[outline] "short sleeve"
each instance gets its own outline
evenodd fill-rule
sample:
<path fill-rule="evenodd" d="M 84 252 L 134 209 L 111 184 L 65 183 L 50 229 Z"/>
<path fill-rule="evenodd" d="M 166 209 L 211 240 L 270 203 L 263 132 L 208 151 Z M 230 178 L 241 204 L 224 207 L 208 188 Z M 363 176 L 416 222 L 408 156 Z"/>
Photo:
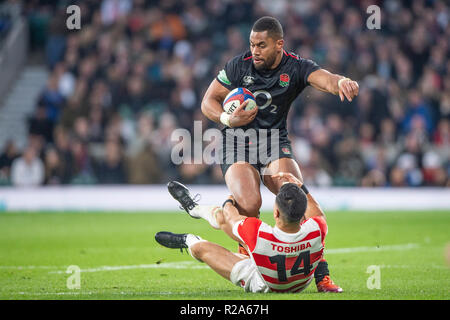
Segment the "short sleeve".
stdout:
<path fill-rule="evenodd" d="M 220 70 L 216 78 L 223 86 L 230 90 L 232 90 L 238 87 L 239 87 L 239 81 L 240 77 L 239 70 L 239 62 L 242 58 L 239 56 L 232 59 L 226 63 L 224 69 Z"/>
<path fill-rule="evenodd" d="M 261 225 L 262 221 L 258 219 L 253 217 L 249 217 L 236 223 L 233 227 L 233 234 L 237 237 L 244 243 L 246 244 L 251 251 L 253 251 L 256 245 L 259 229 Z"/>
<path fill-rule="evenodd" d="M 298 61 L 298 68 L 299 80 L 305 87 L 309 85 L 308 78 L 311 73 L 319 69 L 320 69 L 319 65 L 315 62 L 309 59 L 300 58 Z"/>
<path fill-rule="evenodd" d="M 323 243 L 326 236 L 328 232 L 328 229 L 326 221 L 324 217 L 320 216 L 315 216 L 310 219 L 313 219 L 319 226 L 319 228 L 321 233 L 321 237 L 322 243 Z"/>

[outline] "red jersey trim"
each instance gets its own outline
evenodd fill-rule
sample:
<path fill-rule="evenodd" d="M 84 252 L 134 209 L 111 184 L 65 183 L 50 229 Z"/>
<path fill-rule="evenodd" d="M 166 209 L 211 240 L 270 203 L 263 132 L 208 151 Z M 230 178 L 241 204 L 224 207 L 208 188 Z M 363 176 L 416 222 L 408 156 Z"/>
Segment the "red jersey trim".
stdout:
<path fill-rule="evenodd" d="M 312 219 L 318 224 L 320 230 L 322 243 L 324 246 L 324 243 L 325 237 L 328 231 L 328 229 L 327 224 L 325 220 L 322 216 L 316 216 L 311 218 Z"/>
<path fill-rule="evenodd" d="M 296 289 L 290 292 L 295 293 L 297 293 L 303 291 L 312 280 L 312 278 L 308 281 L 310 282 L 305 283 L 303 286 Z"/>
<path fill-rule="evenodd" d="M 289 56 L 297 60 L 299 60 L 299 57 L 293 55 L 289 53 L 288 53 L 283 49 L 284 54 L 287 56 Z"/>
<path fill-rule="evenodd" d="M 302 239 L 298 241 L 294 242 L 285 242 L 278 239 L 271 233 L 263 232 L 265 231 L 260 231 L 259 234 L 260 237 L 269 241 L 277 242 L 281 243 L 290 244 L 301 242 L 313 239 L 320 236 L 320 231 L 316 230 L 309 233 Z"/>
<path fill-rule="evenodd" d="M 243 57 L 243 61 L 246 61 L 252 58 L 252 54 L 251 56 L 244 58 Z"/>
<path fill-rule="evenodd" d="M 290 292 L 296 288 L 303 289 L 304 285 L 306 284 L 311 280 L 309 279 L 305 281 L 294 285 L 292 287 L 284 289 L 280 289 L 270 288 L 271 291 L 276 292 L 282 293 L 283 292 Z"/>
<path fill-rule="evenodd" d="M 324 251 L 323 247 L 320 251 L 313 253 L 310 254 L 310 259 L 311 259 L 310 263 L 312 264 L 316 262 L 321 259 L 323 255 L 323 249 Z"/>
<path fill-rule="evenodd" d="M 307 275 L 301 274 L 292 276 L 288 278 L 287 277 L 287 281 L 280 282 L 279 279 L 275 278 L 262 274 L 262 276 L 266 282 L 274 284 L 288 284 L 297 280 L 307 279 L 305 280 L 307 281 L 315 271 L 315 269 L 314 269 Z"/>

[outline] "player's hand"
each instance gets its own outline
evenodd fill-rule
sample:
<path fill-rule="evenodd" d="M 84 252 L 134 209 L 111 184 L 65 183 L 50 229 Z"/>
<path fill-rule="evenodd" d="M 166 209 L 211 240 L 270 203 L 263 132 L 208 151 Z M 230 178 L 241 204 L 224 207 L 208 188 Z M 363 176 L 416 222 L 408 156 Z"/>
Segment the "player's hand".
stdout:
<path fill-rule="evenodd" d="M 337 83 L 339 87 L 339 95 L 342 102 L 343 102 L 346 97 L 348 99 L 347 100 L 351 102 L 355 96 L 357 96 L 359 92 L 359 86 L 357 82 L 347 78 Z"/>
<path fill-rule="evenodd" d="M 258 111 L 257 107 L 251 110 L 245 110 L 246 105 L 247 105 L 249 100 L 245 100 L 239 107 L 235 109 L 231 115 L 229 120 L 231 128 L 232 127 L 240 127 L 245 125 L 249 123 L 254 120 Z"/>
<path fill-rule="evenodd" d="M 300 188 L 303 184 L 303 182 L 296 177 L 291 173 L 287 172 L 280 172 L 278 173 L 273 175 L 270 177 L 277 179 L 284 181 L 286 181 L 283 183 L 293 183 L 299 186 Z"/>

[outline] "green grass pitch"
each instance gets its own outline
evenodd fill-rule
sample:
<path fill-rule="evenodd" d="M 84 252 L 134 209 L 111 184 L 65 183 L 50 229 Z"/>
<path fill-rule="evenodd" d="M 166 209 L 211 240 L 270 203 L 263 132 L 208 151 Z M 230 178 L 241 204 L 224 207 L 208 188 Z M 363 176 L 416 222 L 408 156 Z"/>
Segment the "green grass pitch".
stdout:
<path fill-rule="evenodd" d="M 48 212 L 32 213 L 0 213 L 0 299 L 188 299 L 269 300 L 310 299 L 429 299 L 450 300 L 450 269 L 446 261 L 446 251 L 450 242 L 450 211 L 406 212 L 327 212 L 329 229 L 325 257 L 328 261 L 332 279 L 344 289 L 344 294 L 319 294 L 312 283 L 305 291 L 299 294 L 250 294 L 233 285 L 185 253 L 160 246 L 153 238 L 157 231 L 188 232 L 197 234 L 208 240 L 216 242 L 233 251 L 237 251 L 237 244 L 220 231 L 212 230 L 204 220 L 194 220 L 181 211 L 176 212 L 140 213 L 52 213 Z M 69 289 L 66 282 L 70 276 L 66 271 L 71 264 L 80 267 L 80 289 Z M 378 266 L 380 271 L 380 289 L 368 289 L 368 278 L 373 274 L 367 272 L 369 266 Z M 261 216 L 264 221 L 273 224 L 272 214 L 266 212 Z"/>

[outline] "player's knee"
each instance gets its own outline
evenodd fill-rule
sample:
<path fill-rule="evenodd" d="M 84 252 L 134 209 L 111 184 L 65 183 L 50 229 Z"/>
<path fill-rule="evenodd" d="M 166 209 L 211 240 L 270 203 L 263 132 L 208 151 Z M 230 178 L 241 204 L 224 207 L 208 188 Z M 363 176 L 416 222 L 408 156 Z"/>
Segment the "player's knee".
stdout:
<path fill-rule="evenodd" d="M 203 260 L 201 258 L 204 254 L 206 250 L 205 251 L 204 241 L 196 243 L 195 244 L 190 246 L 189 249 L 193 257 L 199 260 Z"/>

